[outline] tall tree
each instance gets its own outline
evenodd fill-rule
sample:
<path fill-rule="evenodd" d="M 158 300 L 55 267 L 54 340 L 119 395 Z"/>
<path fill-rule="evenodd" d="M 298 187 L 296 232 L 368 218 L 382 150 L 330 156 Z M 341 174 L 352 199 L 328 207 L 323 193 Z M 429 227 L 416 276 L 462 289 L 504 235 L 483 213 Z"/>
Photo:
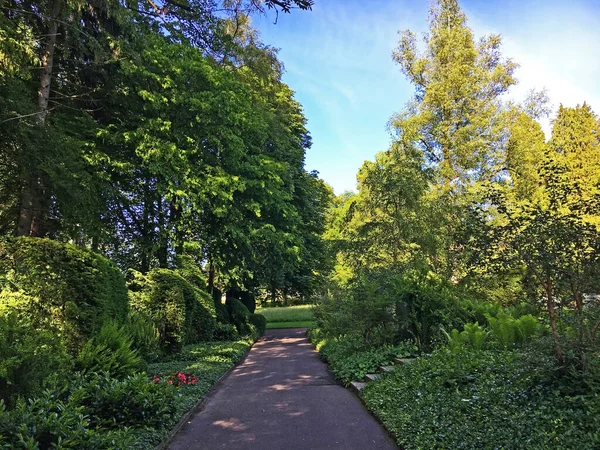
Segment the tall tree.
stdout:
<path fill-rule="evenodd" d="M 416 90 L 413 101 L 408 104 L 406 109 L 391 120 L 400 140 L 408 142 L 422 150 L 429 164 L 439 169 L 439 175 L 446 190 L 466 185 L 495 175 L 502 155 L 500 151 L 504 125 L 501 115 L 501 96 L 515 82 L 513 75 L 516 65 L 509 59 L 503 59 L 500 53 L 501 39 L 499 35 L 489 35 L 476 43 L 472 31 L 467 27 L 466 18 L 456 0 L 438 0 L 433 3 L 429 19 L 429 28 L 423 53 L 419 52 L 415 34 L 410 31 L 402 32 L 398 46 L 393 53 L 393 57 Z"/>

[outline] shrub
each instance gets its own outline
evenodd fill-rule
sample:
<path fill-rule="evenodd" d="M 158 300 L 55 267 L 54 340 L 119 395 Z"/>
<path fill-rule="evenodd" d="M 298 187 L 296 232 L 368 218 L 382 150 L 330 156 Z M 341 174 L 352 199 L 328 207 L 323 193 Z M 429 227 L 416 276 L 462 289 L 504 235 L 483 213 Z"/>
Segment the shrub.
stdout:
<path fill-rule="evenodd" d="M 256 300 L 255 295 L 251 292 L 247 291 L 243 291 L 240 295 L 240 300 L 247 308 L 252 315 L 255 312 L 256 308 Z"/>
<path fill-rule="evenodd" d="M 53 373 L 60 370 L 68 370 L 69 362 L 65 347 L 55 334 L 44 330 L 38 330 L 28 323 L 18 317 L 16 313 L 11 312 L 6 315 L 0 315 L 0 399 L 10 406 L 14 405 L 18 397 L 29 398 L 39 393 L 46 378 Z"/>
<path fill-rule="evenodd" d="M 350 286 L 347 298 L 325 302 L 316 309 L 315 313 L 319 327 L 333 337 L 353 334 L 362 341 L 357 345 L 367 348 L 395 344 L 407 339 L 414 340 L 421 351 L 429 351 L 444 337 L 439 327 L 462 328 L 467 315 L 459 306 L 457 289 L 449 284 L 426 275 L 400 274 L 387 270 L 374 270 L 361 272 Z"/>
<path fill-rule="evenodd" d="M 534 336 L 539 334 L 541 327 L 537 319 L 531 315 L 526 315 L 516 318 L 502 313 L 495 317 L 488 316 L 487 318 L 492 335 L 500 345 L 506 348 L 519 344 L 524 344 L 530 342 Z"/>
<path fill-rule="evenodd" d="M 117 429 L 124 426 L 131 427 L 147 427 L 160 429 L 166 423 L 170 423 L 170 417 L 175 411 L 174 387 L 168 384 L 151 382 L 143 372 L 120 380 L 112 378 L 108 373 L 92 373 L 87 375 L 77 375 L 72 378 L 67 389 L 58 386 L 56 395 L 62 399 L 69 398 L 69 404 L 85 407 L 84 412 L 90 419 L 92 426 L 108 429 Z"/>
<path fill-rule="evenodd" d="M 250 319 L 250 313 L 244 304 L 240 300 L 230 297 L 228 297 L 226 305 L 228 310 L 233 324 L 234 324 L 240 335 L 250 335 L 256 332 L 254 325 L 251 325 L 249 321 Z"/>
<path fill-rule="evenodd" d="M 100 332 L 84 345 L 77 358 L 75 364 L 75 368 L 83 373 L 98 372 L 105 372 L 109 373 L 116 378 L 121 379 L 134 374 L 145 369 L 146 365 L 136 350 L 132 349 L 132 342 L 131 338 L 123 328 L 114 323 L 109 323 L 104 325 Z"/>
<path fill-rule="evenodd" d="M 0 447 L 4 448 L 43 449 L 57 448 L 66 449 L 128 449 L 134 447 L 135 441 L 132 432 L 129 428 L 123 427 L 116 430 L 98 430 L 93 427 L 87 414 L 86 408 L 71 402 L 65 402 L 56 398 L 55 394 L 49 391 L 44 391 L 40 397 L 29 401 L 19 400 L 13 410 L 7 411 L 4 405 L 0 399 Z"/>
<path fill-rule="evenodd" d="M 488 338 L 489 333 L 485 328 L 480 326 L 477 322 L 473 324 L 465 324 L 464 329 L 461 333 L 456 329 L 454 329 L 449 333 L 444 332 L 448 340 L 449 348 L 453 351 L 459 351 L 468 346 L 477 350 L 482 350 Z"/>
<path fill-rule="evenodd" d="M 233 324 L 217 323 L 214 332 L 213 339 L 218 340 L 224 341 L 228 341 L 238 339 L 239 335 L 236 328 Z"/>
<path fill-rule="evenodd" d="M 202 291 L 207 291 L 207 286 L 206 279 L 202 271 L 190 255 L 183 254 L 177 257 L 177 267 L 174 271 L 189 283 L 196 288 Z"/>
<path fill-rule="evenodd" d="M 36 321 L 38 326 L 43 326 L 48 329 L 57 329 L 72 351 L 76 353 L 79 347 L 108 321 L 124 321 L 128 312 L 128 302 L 127 291 L 124 279 L 116 265 L 100 255 L 74 246 L 46 239 L 20 237 L 0 242 L 0 260 L 4 261 L 0 266 L 0 289 L 11 291 L 21 291 L 35 300 L 26 305 L 21 304 Z"/>
<path fill-rule="evenodd" d="M 212 338 L 215 325 L 215 311 L 212 299 L 208 294 L 194 287 L 174 271 L 166 269 L 154 269 L 146 276 L 133 271 L 130 285 L 132 306 L 136 309 L 147 313 L 155 322 L 159 331 L 161 345 L 164 350 L 171 352 L 179 352 L 184 344 L 208 340 Z"/>
<path fill-rule="evenodd" d="M 228 311 L 227 306 L 222 303 L 219 301 L 220 302 L 215 304 L 217 322 L 224 324 L 231 324 L 231 318 Z"/>
<path fill-rule="evenodd" d="M 259 314 L 251 314 L 249 317 L 249 322 L 255 326 L 259 335 L 263 335 L 266 329 L 267 320 L 266 319 L 263 315 Z"/>

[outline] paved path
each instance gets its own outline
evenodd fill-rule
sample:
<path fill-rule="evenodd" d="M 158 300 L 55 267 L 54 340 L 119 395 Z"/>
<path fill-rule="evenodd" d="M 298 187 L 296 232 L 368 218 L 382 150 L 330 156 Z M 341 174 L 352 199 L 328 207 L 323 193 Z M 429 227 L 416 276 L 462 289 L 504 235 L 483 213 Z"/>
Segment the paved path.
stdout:
<path fill-rule="evenodd" d="M 246 358 L 222 383 L 205 404 L 202 410 L 196 413 L 168 446 L 172 450 L 191 449 L 296 450 L 338 449 L 347 450 L 393 449 L 397 448 L 378 424 L 352 393 L 337 384 L 306 338 L 304 329 L 289 329 L 285 330 L 269 330 L 253 347 Z"/>

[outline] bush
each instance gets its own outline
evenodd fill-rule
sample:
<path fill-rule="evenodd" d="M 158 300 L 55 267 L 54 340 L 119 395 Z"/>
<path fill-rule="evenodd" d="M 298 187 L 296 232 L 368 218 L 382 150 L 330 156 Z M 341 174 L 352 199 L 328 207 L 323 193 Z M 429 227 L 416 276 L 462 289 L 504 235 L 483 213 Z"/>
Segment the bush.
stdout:
<path fill-rule="evenodd" d="M 175 395 L 173 386 L 163 383 L 152 383 L 143 372 L 120 380 L 113 378 L 107 373 L 92 373 L 87 375 L 75 375 L 70 381 L 69 386 L 65 389 L 58 385 L 56 391 L 59 398 L 68 400 L 70 404 L 85 407 L 84 412 L 90 419 L 91 426 L 109 429 L 117 429 L 124 426 L 138 428 L 147 427 L 160 429 L 165 423 L 169 423 L 171 415 L 175 412 Z"/>
<path fill-rule="evenodd" d="M 256 308 L 256 300 L 255 295 L 251 292 L 247 291 L 243 291 L 240 295 L 240 300 L 247 308 L 252 315 L 255 312 Z"/>
<path fill-rule="evenodd" d="M 84 345 L 77 358 L 75 364 L 75 368 L 83 373 L 98 372 L 104 372 L 109 373 L 115 378 L 121 379 L 134 374 L 145 369 L 146 365 L 136 350 L 132 349 L 132 340 L 125 330 L 114 323 L 110 323 L 104 325 L 100 332 Z"/>
<path fill-rule="evenodd" d="M 0 315 L 0 398 L 9 406 L 13 406 L 18 397 L 29 398 L 41 392 L 43 381 L 50 375 L 60 370 L 69 370 L 69 361 L 65 347 L 56 335 L 48 331 L 40 331 L 18 317 L 16 313 L 12 312 L 6 315 Z"/>
<path fill-rule="evenodd" d="M 214 304 L 211 297 L 206 293 L 194 287 L 174 271 L 166 269 L 154 269 L 146 276 L 133 271 L 130 286 L 132 307 L 145 313 L 152 317 L 158 329 L 162 348 L 169 352 L 179 352 L 185 343 L 192 343 L 211 339 L 216 325 Z"/>
<path fill-rule="evenodd" d="M 239 335 L 236 328 L 233 324 L 217 323 L 216 327 L 214 332 L 213 339 L 221 341 L 228 341 L 238 339 Z"/>
<path fill-rule="evenodd" d="M 124 278 L 116 265 L 100 255 L 74 246 L 46 239 L 20 237 L 0 242 L 0 290 L 11 291 L 22 291 L 34 300 L 28 304 L 21 303 L 19 307 L 29 313 L 37 326 L 58 330 L 72 352 L 76 353 L 80 346 L 101 328 L 104 323 L 112 320 L 123 322 L 128 314 L 128 296 Z"/>
<path fill-rule="evenodd" d="M 259 314 L 251 314 L 249 318 L 249 322 L 255 326 L 259 335 L 263 335 L 266 329 L 267 320 L 266 319 L 263 315 Z"/>
<path fill-rule="evenodd" d="M 230 297 L 226 301 L 226 305 L 231 318 L 232 322 L 236 327 L 240 335 L 245 335 L 249 334 L 247 326 L 249 322 L 250 313 L 244 304 L 240 300 Z"/>
<path fill-rule="evenodd" d="M 66 403 L 59 399 L 51 391 L 45 391 L 40 397 L 29 401 L 19 400 L 13 410 L 7 411 L 4 405 L 0 399 L 0 447 L 15 449 L 48 449 L 52 448 L 71 449 L 128 449 L 134 447 L 135 441 L 131 430 L 125 427 L 114 430 L 97 430 L 92 426 L 85 407 L 71 402 Z"/>
<path fill-rule="evenodd" d="M 459 306 L 457 288 L 427 275 L 411 274 L 400 274 L 387 270 L 361 272 L 351 285 L 346 298 L 325 302 L 317 307 L 315 314 L 319 327 L 332 337 L 352 335 L 361 341 L 357 344 L 365 348 L 396 344 L 407 339 L 414 340 L 421 351 L 429 351 L 444 338 L 440 327 L 453 328 L 461 328 L 468 316 Z"/>
<path fill-rule="evenodd" d="M 227 306 L 222 303 L 219 301 L 220 302 L 215 304 L 217 322 L 224 324 L 231 324 L 231 318 L 228 311 Z"/>

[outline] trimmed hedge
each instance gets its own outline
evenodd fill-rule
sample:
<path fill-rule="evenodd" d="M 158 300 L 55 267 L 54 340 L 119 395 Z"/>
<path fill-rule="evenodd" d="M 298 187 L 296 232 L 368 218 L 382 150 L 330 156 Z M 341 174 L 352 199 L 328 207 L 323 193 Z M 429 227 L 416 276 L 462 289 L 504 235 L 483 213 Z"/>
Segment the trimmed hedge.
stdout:
<path fill-rule="evenodd" d="M 128 296 L 124 277 L 116 265 L 99 254 L 77 247 L 47 239 L 21 237 L 0 241 L 0 290 L 7 292 L 22 292 L 31 297 L 32 301 L 19 303 L 18 308 L 21 314 L 28 315 L 39 327 L 56 329 L 71 351 L 76 352 L 81 345 L 101 328 L 104 323 L 111 321 L 124 322 L 128 314 Z M 13 309 L 5 302 L 1 302 L 0 309 Z"/>
<path fill-rule="evenodd" d="M 261 335 L 265 333 L 267 321 L 266 319 L 263 315 L 259 314 L 251 314 L 248 319 L 251 324 L 255 326 L 260 336 Z"/>
<path fill-rule="evenodd" d="M 132 307 L 145 313 L 152 317 L 158 328 L 162 350 L 170 352 L 179 352 L 183 345 L 212 339 L 216 324 L 214 303 L 210 295 L 193 286 L 175 271 L 167 269 L 154 269 L 146 275 L 136 272 L 132 272 L 132 280 L 130 284 L 130 296 Z"/>

